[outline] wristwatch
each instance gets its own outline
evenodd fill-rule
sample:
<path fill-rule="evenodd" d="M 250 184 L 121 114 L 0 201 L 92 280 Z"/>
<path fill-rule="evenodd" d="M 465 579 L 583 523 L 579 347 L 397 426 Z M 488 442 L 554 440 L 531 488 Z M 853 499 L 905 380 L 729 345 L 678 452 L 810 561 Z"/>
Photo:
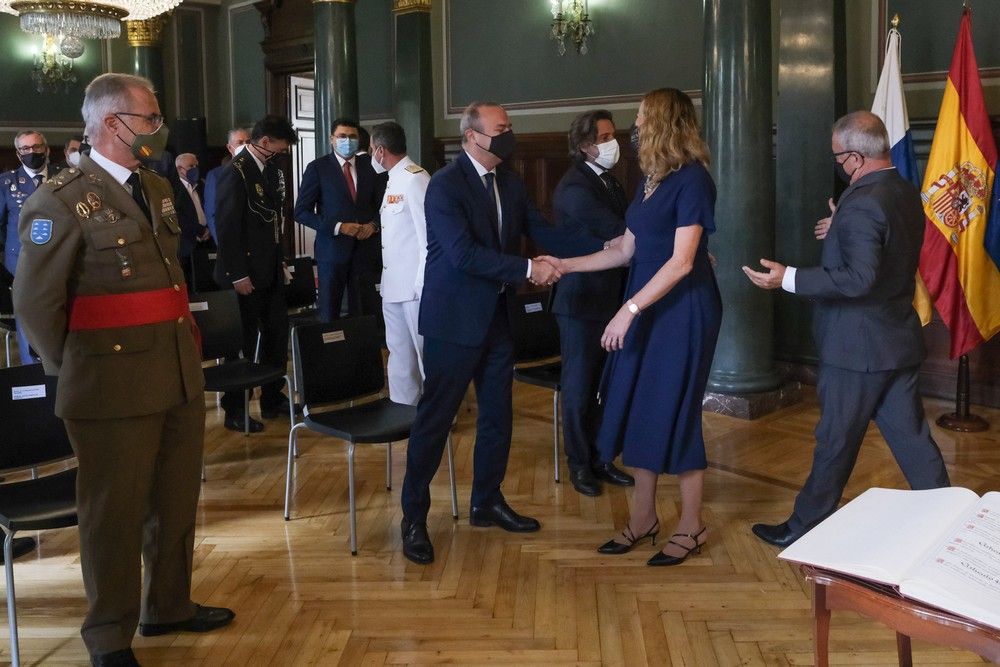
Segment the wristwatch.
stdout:
<path fill-rule="evenodd" d="M 640 315 L 641 309 L 631 300 L 626 301 L 627 310 L 634 315 Z"/>

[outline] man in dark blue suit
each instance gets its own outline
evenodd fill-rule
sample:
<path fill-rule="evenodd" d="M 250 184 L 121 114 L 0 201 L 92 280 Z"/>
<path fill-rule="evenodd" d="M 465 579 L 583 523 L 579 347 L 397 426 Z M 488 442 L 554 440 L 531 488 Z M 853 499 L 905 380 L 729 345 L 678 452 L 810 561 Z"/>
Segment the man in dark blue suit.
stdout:
<path fill-rule="evenodd" d="M 926 353 L 919 319 L 912 303 L 925 223 L 919 192 L 892 165 L 887 132 L 881 119 L 870 111 L 856 111 L 838 120 L 833 129 L 832 152 L 838 176 L 849 184 L 837 204 L 824 239 L 820 266 L 796 268 L 761 259 L 767 273 L 742 268 L 755 285 L 767 289 L 780 288 L 815 301 L 813 328 L 820 361 L 817 388 L 821 410 L 811 471 L 786 522 L 775 525 L 759 523 L 751 527 L 755 535 L 772 545 L 786 547 L 835 511 L 853 468 L 870 421 L 874 420 L 913 490 L 949 486 L 949 476 L 927 423 L 918 390 L 918 373 Z"/>
<path fill-rule="evenodd" d="M 402 498 L 403 519 L 401 527 L 405 557 L 420 564 L 433 562 L 433 548 L 425 525 L 430 503 L 429 485 L 439 465 L 452 422 L 471 379 L 476 386 L 478 412 L 470 518 L 472 526 L 496 526 L 515 532 L 537 531 L 541 525 L 534 519 L 520 515 L 509 506 L 499 488 L 505 475 L 512 433 L 512 380 L 514 359 L 507 300 L 517 286 L 528 280 L 541 285 L 552 285 L 560 275 L 550 264 L 520 257 L 521 234 L 528 234 L 539 244 L 559 254 L 586 254 L 600 249 L 602 241 L 580 233 L 565 233 L 548 226 L 541 214 L 529 200 L 523 182 L 514 172 L 497 167 L 512 155 L 516 143 L 506 111 L 497 104 L 475 102 L 462 115 L 463 150 L 454 161 L 433 175 L 425 196 L 428 246 L 418 330 L 424 337 L 425 384 L 410 438 Z"/>
<path fill-rule="evenodd" d="M 561 378 L 563 439 L 573 487 L 583 495 L 596 496 L 601 493 L 600 481 L 622 486 L 633 486 L 634 479 L 611 463 L 601 463 L 596 451 L 595 442 L 601 414 L 596 395 L 606 355 L 600 343 L 603 330 L 622 304 L 624 269 L 611 269 L 599 272 L 571 274 L 562 279 L 555 290 L 552 308 L 559 326 L 562 366 Z M 574 161 L 557 186 L 552 199 L 556 226 L 568 230 L 583 230 L 607 243 L 621 236 L 625 230 L 624 217 L 628 202 L 623 188 L 610 171 L 618 161 L 620 150 L 611 113 L 604 110 L 593 110 L 578 115 L 571 124 L 568 136 L 570 157 Z"/>
<path fill-rule="evenodd" d="M 0 236 L 0 240 L 3 244 L 3 265 L 9 273 L 16 276 L 16 267 L 21 247 L 18 231 L 18 220 L 22 206 L 27 199 L 43 182 L 57 173 L 58 169 L 49 163 L 49 148 L 43 133 L 28 129 L 17 134 L 14 140 L 15 150 L 22 165 L 16 169 L 0 174 Z M 35 363 L 36 359 L 31 353 L 28 342 L 20 326 L 17 326 L 17 335 L 21 364 Z"/>
<path fill-rule="evenodd" d="M 295 221 L 316 230 L 315 253 L 319 283 L 318 298 L 320 319 L 325 322 L 339 317 L 344 292 L 350 283 L 354 287 L 348 291 L 348 311 L 350 315 L 362 314 L 361 292 L 370 282 L 372 289 L 381 273 L 380 241 L 371 237 L 379 230 L 374 219 L 384 193 L 385 177 L 375 175 L 368 155 L 359 153 L 359 126 L 355 120 L 337 119 L 332 122 L 331 143 L 334 152 L 316 159 L 307 166 L 302 178 L 294 211 Z"/>

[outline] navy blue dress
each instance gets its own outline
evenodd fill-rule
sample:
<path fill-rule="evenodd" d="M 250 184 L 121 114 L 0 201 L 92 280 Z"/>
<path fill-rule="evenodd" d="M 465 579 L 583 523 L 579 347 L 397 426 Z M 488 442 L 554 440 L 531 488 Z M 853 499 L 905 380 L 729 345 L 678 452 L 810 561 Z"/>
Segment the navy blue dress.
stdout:
<path fill-rule="evenodd" d="M 685 165 L 665 178 L 645 202 L 641 185 L 626 214 L 626 226 L 635 236 L 635 251 L 631 262 L 626 299 L 636 294 L 673 255 L 676 228 L 696 224 L 704 227 L 692 270 L 665 295 L 634 319 L 620 350 L 611 354 L 606 365 L 601 390 L 603 417 L 596 444 L 602 461 L 610 462 L 621 452 L 623 465 L 674 474 L 707 467 L 702 429 L 702 403 L 721 323 L 722 309 L 721 298 L 708 256 L 707 237 L 715 230 L 714 213 L 716 190 L 710 175 L 703 165 L 697 162 Z"/>

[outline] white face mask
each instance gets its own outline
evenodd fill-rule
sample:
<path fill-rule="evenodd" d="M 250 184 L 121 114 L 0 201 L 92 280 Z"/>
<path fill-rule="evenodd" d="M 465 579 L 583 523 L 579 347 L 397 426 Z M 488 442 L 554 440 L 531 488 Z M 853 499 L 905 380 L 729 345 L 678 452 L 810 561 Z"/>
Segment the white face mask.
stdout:
<path fill-rule="evenodd" d="M 387 171 L 383 165 L 374 157 L 377 149 L 372 151 L 371 158 L 371 163 L 374 170 L 376 174 L 381 174 Z M 384 149 L 383 151 L 383 158 L 384 156 Z"/>
<path fill-rule="evenodd" d="M 620 147 L 617 140 L 613 139 L 609 141 L 595 145 L 599 152 L 597 157 L 593 158 L 594 162 L 605 169 L 611 169 L 616 165 L 620 157 Z"/>
<path fill-rule="evenodd" d="M 73 152 L 68 154 L 67 157 L 67 162 L 70 166 L 75 167 L 79 167 L 80 158 L 80 154 L 77 150 Z"/>

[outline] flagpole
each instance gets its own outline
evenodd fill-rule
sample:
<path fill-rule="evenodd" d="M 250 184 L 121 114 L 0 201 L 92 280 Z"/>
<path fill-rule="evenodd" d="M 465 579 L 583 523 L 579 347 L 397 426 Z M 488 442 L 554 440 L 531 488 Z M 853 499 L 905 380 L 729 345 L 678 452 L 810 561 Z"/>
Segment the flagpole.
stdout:
<path fill-rule="evenodd" d="M 989 424 L 985 419 L 970 413 L 970 387 L 968 355 L 964 354 L 959 357 L 956 398 L 956 412 L 943 415 L 936 420 L 937 425 L 946 429 L 959 432 L 980 432 L 985 431 L 989 428 Z"/>

